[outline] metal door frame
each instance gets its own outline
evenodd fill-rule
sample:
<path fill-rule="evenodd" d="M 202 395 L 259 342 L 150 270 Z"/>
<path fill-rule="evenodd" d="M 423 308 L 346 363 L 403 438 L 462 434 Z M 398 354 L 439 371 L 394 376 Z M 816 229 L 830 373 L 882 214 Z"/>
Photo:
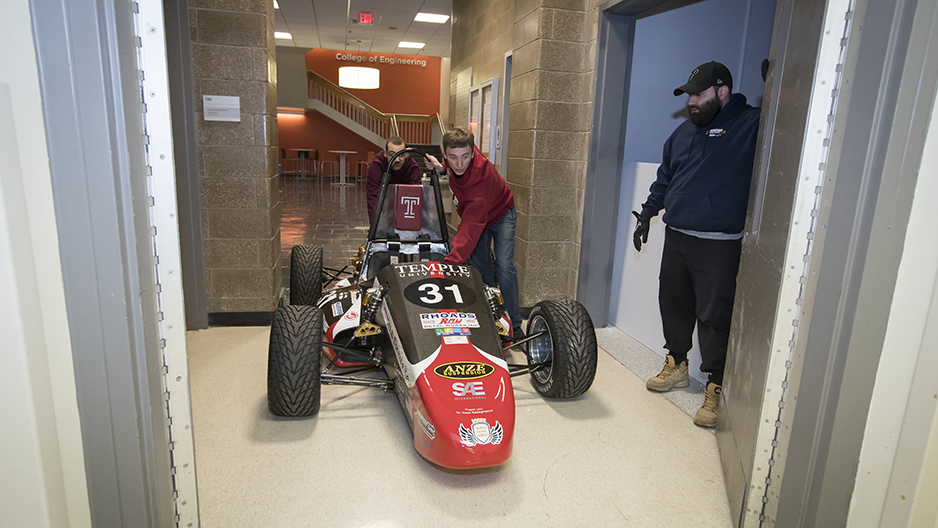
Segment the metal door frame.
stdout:
<path fill-rule="evenodd" d="M 183 310 L 164 21 L 161 2 L 111 2 L 107 0 L 30 0 L 61 262 L 66 308 L 71 340 L 92 524 L 96 526 L 198 526 L 198 520 Z"/>

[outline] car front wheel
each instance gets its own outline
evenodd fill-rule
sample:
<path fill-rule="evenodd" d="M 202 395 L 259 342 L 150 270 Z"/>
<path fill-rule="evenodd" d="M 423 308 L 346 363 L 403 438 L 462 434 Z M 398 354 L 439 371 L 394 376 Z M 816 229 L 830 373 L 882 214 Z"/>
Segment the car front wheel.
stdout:
<path fill-rule="evenodd" d="M 585 393 L 591 385 L 597 368 L 597 343 L 591 319 L 585 308 L 575 300 L 540 301 L 533 309 L 528 320 L 527 335 L 544 334 L 534 339 L 528 344 L 528 365 L 543 367 L 531 374 L 532 384 L 541 395 L 551 398 L 571 398 Z"/>
<path fill-rule="evenodd" d="M 312 416 L 319 411 L 321 386 L 320 373 L 322 357 L 323 315 L 319 308 L 312 306 L 291 306 L 277 307 L 272 322 L 269 345 L 267 392 L 269 409 L 274 415 L 290 417 Z"/>

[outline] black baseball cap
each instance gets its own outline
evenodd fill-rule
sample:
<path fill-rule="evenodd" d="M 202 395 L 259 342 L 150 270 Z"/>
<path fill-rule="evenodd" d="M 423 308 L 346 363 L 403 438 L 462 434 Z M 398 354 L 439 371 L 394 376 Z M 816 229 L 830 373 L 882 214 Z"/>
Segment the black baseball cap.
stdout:
<path fill-rule="evenodd" d="M 726 86 L 732 89 L 733 84 L 732 77 L 728 69 L 721 63 L 712 61 L 701 65 L 694 69 L 691 73 L 686 84 L 674 89 L 674 95 L 677 96 L 686 93 L 693 95 L 698 95 L 711 86 Z"/>

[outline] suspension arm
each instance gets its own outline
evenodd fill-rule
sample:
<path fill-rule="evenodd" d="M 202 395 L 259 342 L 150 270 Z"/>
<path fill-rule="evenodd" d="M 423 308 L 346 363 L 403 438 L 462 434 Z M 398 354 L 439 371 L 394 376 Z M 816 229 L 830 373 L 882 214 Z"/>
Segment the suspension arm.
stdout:
<path fill-rule="evenodd" d="M 337 375 L 321 374 L 321 383 L 325 385 L 346 385 L 361 386 L 377 388 L 381 388 L 385 390 L 389 390 L 393 389 L 394 382 L 390 380 L 386 380 Z"/>
<path fill-rule="evenodd" d="M 525 349 L 521 346 L 547 333 L 548 331 L 544 330 L 537 333 L 528 336 L 522 339 L 517 341 L 513 341 L 509 343 L 504 346 L 503 350 L 506 351 L 512 348 L 518 348 L 526 353 L 527 353 Z"/>

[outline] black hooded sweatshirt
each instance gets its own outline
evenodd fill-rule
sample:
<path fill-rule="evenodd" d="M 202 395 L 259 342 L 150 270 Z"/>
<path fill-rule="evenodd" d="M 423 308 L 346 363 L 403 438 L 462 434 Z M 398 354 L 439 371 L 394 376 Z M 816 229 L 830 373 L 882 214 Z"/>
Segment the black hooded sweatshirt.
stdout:
<path fill-rule="evenodd" d="M 747 105 L 745 95 L 732 93 L 730 100 L 712 120 L 704 126 L 694 125 L 689 119 L 679 125 L 664 144 L 663 161 L 657 172 L 657 179 L 651 186 L 647 201 L 643 204 L 641 214 L 648 218 L 656 216 L 661 209 L 666 209 L 662 220 L 669 226 L 677 229 L 734 234 L 744 231 L 761 109 Z"/>

